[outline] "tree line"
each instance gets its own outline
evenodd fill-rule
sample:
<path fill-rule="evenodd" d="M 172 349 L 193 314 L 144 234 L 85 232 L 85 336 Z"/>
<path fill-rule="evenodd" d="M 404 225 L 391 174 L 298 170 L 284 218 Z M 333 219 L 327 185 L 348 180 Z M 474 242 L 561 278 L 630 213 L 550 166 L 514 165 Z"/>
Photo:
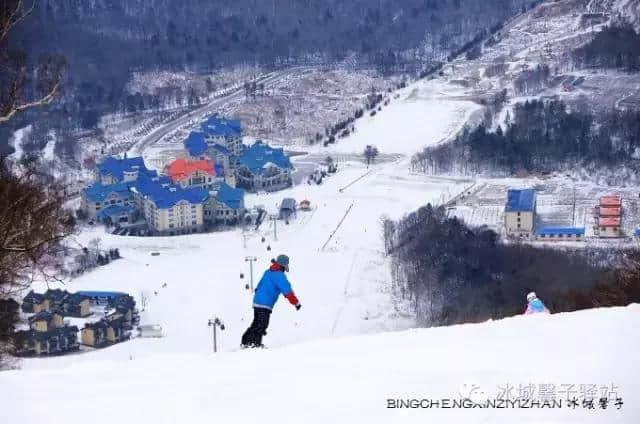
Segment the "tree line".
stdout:
<path fill-rule="evenodd" d="M 605 27 L 602 31 L 598 32 L 590 42 L 583 46 L 573 51 L 573 59 L 576 66 L 584 68 L 595 67 L 619 69 L 635 72 L 640 71 L 640 36 L 630 24 L 623 24 Z"/>
<path fill-rule="evenodd" d="M 504 131 L 501 125 L 492 131 L 482 124 L 472 129 L 466 128 L 451 142 L 438 146 L 426 148 L 412 159 L 414 169 L 429 173 L 449 173 L 458 172 L 466 174 L 489 172 L 513 174 L 523 170 L 543 173 L 585 166 L 605 167 L 624 164 L 636 169 L 635 159 L 636 149 L 640 148 L 640 111 L 626 111 L 614 110 L 596 115 L 584 106 L 571 111 L 561 100 L 531 100 L 514 106 L 513 117 L 507 116 Z"/>
<path fill-rule="evenodd" d="M 391 258 L 393 288 L 398 300 L 408 304 L 418 323 L 425 326 L 447 325 L 498 319 L 523 313 L 526 306 L 525 294 L 534 290 L 553 312 L 564 312 L 598 306 L 626 305 L 640 300 L 640 262 L 637 254 L 627 262 L 617 259 L 623 266 L 612 269 L 608 252 L 587 249 L 577 250 L 536 247 L 525 244 L 504 244 L 495 232 L 485 227 L 470 228 L 457 219 L 447 217 L 446 209 L 429 204 L 397 221 L 383 219 L 382 225 L 386 252 Z"/>
<path fill-rule="evenodd" d="M 169 0 L 134 0 L 123 3 L 104 0 L 81 2 L 74 0 L 41 0 L 10 39 L 11 47 L 37 57 L 46 52 L 54 52 L 66 58 L 68 71 L 62 83 L 64 91 L 61 101 L 48 111 L 58 114 L 57 119 L 71 119 L 85 127 L 94 127 L 98 116 L 116 111 L 130 112 L 162 108 L 169 104 L 198 104 L 198 94 L 187 88 L 149 96 L 128 93 L 126 88 L 131 73 L 160 70 L 206 73 L 240 64 L 260 65 L 268 68 L 296 64 L 329 64 L 354 59 L 358 65 L 378 70 L 383 73 L 418 72 L 444 60 L 499 27 L 509 17 L 536 4 L 540 0 L 413 0 L 351 1 L 329 0 L 320 2 L 308 0 L 221 0 L 214 2 L 191 0 L 180 2 Z"/>

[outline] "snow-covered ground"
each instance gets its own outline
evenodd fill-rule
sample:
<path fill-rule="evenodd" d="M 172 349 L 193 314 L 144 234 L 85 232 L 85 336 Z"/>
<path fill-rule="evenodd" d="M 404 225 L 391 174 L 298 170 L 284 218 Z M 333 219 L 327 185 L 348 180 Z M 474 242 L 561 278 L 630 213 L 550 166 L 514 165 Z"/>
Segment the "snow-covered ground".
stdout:
<path fill-rule="evenodd" d="M 356 122 L 354 134 L 326 147 L 316 146 L 311 150 L 333 153 L 362 153 L 367 145 L 375 145 L 381 153 L 389 154 L 394 153 L 409 155 L 416 153 L 422 147 L 444 141 L 457 133 L 468 120 L 473 112 L 481 110 L 481 106 L 468 100 L 464 100 L 464 89 L 447 84 L 439 80 L 423 80 L 397 91 L 392 102 L 374 116 L 366 116 Z"/>
<path fill-rule="evenodd" d="M 0 392 L 5 406 L 0 409 L 2 423 L 64 422 L 69 424 L 129 422 L 138 424 L 223 422 L 340 423 L 436 422 L 441 423 L 636 423 L 640 421 L 640 408 L 637 403 L 640 392 L 638 384 L 640 344 L 636 329 L 640 323 L 640 305 L 553 315 L 521 316 L 494 322 L 398 332 L 329 340 L 318 340 L 273 349 L 212 354 L 204 352 L 178 353 L 155 352 L 157 340 L 141 340 L 151 356 L 127 355 L 127 343 L 88 355 L 79 355 L 67 366 L 46 370 L 30 369 L 0 373 Z M 521 407 L 496 408 L 444 409 L 444 400 L 449 398 L 448 407 L 461 398 L 483 405 L 486 399 L 508 398 Z M 415 400 L 423 408 L 391 409 L 389 399 Z M 594 396 L 593 409 L 588 409 L 582 401 Z M 599 398 L 607 397 L 606 409 L 602 409 Z M 576 399 L 576 407 L 570 406 L 567 398 Z M 556 408 L 543 407 L 545 400 Z"/>

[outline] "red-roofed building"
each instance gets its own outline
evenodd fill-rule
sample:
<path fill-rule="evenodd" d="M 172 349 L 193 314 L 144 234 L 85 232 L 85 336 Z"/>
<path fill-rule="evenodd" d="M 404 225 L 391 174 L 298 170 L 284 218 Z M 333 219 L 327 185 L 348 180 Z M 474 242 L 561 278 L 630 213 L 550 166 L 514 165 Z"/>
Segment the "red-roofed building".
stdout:
<path fill-rule="evenodd" d="M 611 195 L 609 196 L 604 196 L 600 198 L 600 205 L 598 209 L 597 224 L 595 231 L 600 237 L 621 237 L 621 229 L 622 201 L 621 196 L 615 195 Z"/>
<path fill-rule="evenodd" d="M 619 227 L 621 222 L 621 218 L 619 217 L 600 217 L 598 221 L 598 224 L 601 228 L 601 232 L 603 227 Z"/>
<path fill-rule="evenodd" d="M 212 160 L 190 160 L 179 158 L 169 164 L 166 171 L 171 180 L 185 188 L 188 187 L 199 187 L 211 189 L 217 181 L 215 168 Z"/>
<path fill-rule="evenodd" d="M 621 208 L 619 207 L 600 207 L 599 210 L 599 216 L 602 217 L 620 217 L 621 215 Z"/>
<path fill-rule="evenodd" d="M 604 196 L 600 198 L 600 206 L 603 207 L 617 207 L 621 208 L 622 202 L 621 196 L 616 195 L 612 195 L 610 196 Z"/>
<path fill-rule="evenodd" d="M 599 207 L 598 205 L 595 209 L 595 214 L 596 224 L 594 228 L 594 233 L 600 237 L 606 238 L 613 237 L 621 237 L 622 199 L 620 195 L 609 195 L 600 197 Z"/>

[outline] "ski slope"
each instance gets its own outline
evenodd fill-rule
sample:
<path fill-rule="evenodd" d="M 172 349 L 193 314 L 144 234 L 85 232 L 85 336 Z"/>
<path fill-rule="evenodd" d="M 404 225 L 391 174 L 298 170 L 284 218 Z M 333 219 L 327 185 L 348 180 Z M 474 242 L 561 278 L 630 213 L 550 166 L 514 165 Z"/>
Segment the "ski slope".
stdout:
<path fill-rule="evenodd" d="M 0 422 L 7 423 L 63 422 L 70 424 L 127 422 L 136 424 L 228 422 L 331 423 L 445 422 L 450 423 L 637 423 L 640 419 L 638 375 L 640 305 L 545 316 L 520 316 L 501 321 L 307 342 L 279 348 L 212 354 L 201 352 L 177 354 L 159 353 L 152 356 L 120 360 L 103 355 L 91 361 L 78 360 L 68 366 L 44 371 L 33 369 L 0 373 L 0 391 L 5 407 L 0 408 Z M 581 406 L 573 410 L 563 404 L 561 409 L 387 409 L 387 399 L 459 399 L 462 395 L 476 402 L 496 398 L 513 386 L 512 399 L 519 396 L 519 387 L 533 384 L 534 399 L 541 384 L 556 384 L 555 398 L 564 400 L 567 389 L 581 396 L 579 384 L 606 386 L 611 395 L 622 399 L 623 404 L 619 410 L 612 404 L 606 409 L 587 410 Z"/>
<path fill-rule="evenodd" d="M 318 146 L 308 149 L 313 152 L 346 153 L 362 154 L 367 145 L 375 145 L 381 153 L 411 155 L 426 146 L 441 142 L 453 136 L 466 123 L 474 112 L 481 110 L 481 106 L 467 99 L 467 92 L 462 88 L 438 79 L 422 80 L 396 91 L 389 105 L 384 107 L 373 116 L 367 115 L 355 122 L 355 132 L 346 138 L 338 138 L 336 143 L 326 147 Z"/>
<path fill-rule="evenodd" d="M 172 237 L 127 237 L 108 234 L 101 228 L 86 229 L 71 241 L 87 246 L 93 238 L 100 238 L 102 249 L 118 248 L 123 258 L 70 281 L 63 287 L 69 290 L 115 290 L 130 293 L 141 306 L 143 294 L 148 300 L 146 308 L 141 313 L 141 324 L 160 324 L 167 336 L 155 341 L 134 340 L 105 350 L 46 360 L 23 360 L 23 367 L 55 366 L 87 359 L 149 356 L 161 353 L 208 352 L 211 348 L 211 334 L 207 319 L 217 316 L 225 322 L 227 328 L 220 341 L 222 351 L 237 349 L 242 334 L 252 320 L 251 293 L 244 288 L 250 279 L 250 268 L 244 257 L 256 256 L 254 272 L 255 285 L 271 260 L 281 252 L 291 257 L 290 281 L 303 306 L 298 313 L 283 299 L 275 308 L 265 343 L 272 347 L 327 337 L 332 337 L 409 328 L 413 324 L 411 316 L 393 300 L 389 261 L 384 255 L 380 219 L 385 215 L 396 219 L 430 202 L 441 204 L 473 183 L 464 179 L 438 179 L 410 173 L 408 152 L 418 151 L 423 146 L 439 142 L 465 123 L 467 116 L 479 107 L 469 101 L 449 101 L 450 105 L 444 108 L 432 82 L 421 82 L 409 87 L 377 118 L 360 123 L 358 134 L 370 134 L 369 141 L 399 155 L 396 160 L 367 167 L 359 157 L 339 163 L 339 172 L 325 179 L 322 185 L 301 184 L 276 193 L 246 195 L 246 206 L 262 205 L 271 213 L 276 213 L 283 198 L 310 199 L 314 211 L 302 212 L 288 224 L 279 220 L 274 231 L 273 222 L 265 221 L 259 231 L 249 231 L 243 235 L 242 229 Z M 341 150 L 359 152 L 363 138 L 345 138 L 324 151 L 328 155 Z M 47 286 L 37 283 L 33 289 L 44 291 Z M 396 110 L 413 110 L 412 114 L 397 113 Z M 394 128 L 401 128 L 396 137 L 391 137 Z M 424 116 L 417 120 L 420 110 Z"/>

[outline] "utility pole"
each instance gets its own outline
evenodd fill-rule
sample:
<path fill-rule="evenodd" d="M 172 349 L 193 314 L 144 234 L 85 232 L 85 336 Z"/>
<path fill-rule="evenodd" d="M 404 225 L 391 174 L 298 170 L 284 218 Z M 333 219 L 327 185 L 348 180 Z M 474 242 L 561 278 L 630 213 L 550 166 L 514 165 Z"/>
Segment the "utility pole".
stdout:
<path fill-rule="evenodd" d="M 254 292 L 253 273 L 253 262 L 257 261 L 257 257 L 253 256 L 246 256 L 245 258 L 245 262 L 249 262 L 250 266 L 250 289 L 252 293 Z M 249 289 L 249 287 L 246 288 Z"/>
<path fill-rule="evenodd" d="M 268 218 L 272 221 L 273 221 L 274 229 L 274 240 L 277 241 L 277 219 L 278 219 L 277 215 L 272 215 Z"/>
<path fill-rule="evenodd" d="M 573 189 L 573 202 L 572 221 L 572 226 L 575 227 L 575 219 L 576 201 L 576 193 L 575 182 L 574 180 Z"/>
<path fill-rule="evenodd" d="M 208 326 L 212 327 L 213 337 L 213 353 L 217 353 L 217 326 L 218 328 L 219 326 L 222 331 L 226 329 L 222 321 L 217 317 L 213 318 L 215 319 L 209 319 L 208 322 Z"/>

